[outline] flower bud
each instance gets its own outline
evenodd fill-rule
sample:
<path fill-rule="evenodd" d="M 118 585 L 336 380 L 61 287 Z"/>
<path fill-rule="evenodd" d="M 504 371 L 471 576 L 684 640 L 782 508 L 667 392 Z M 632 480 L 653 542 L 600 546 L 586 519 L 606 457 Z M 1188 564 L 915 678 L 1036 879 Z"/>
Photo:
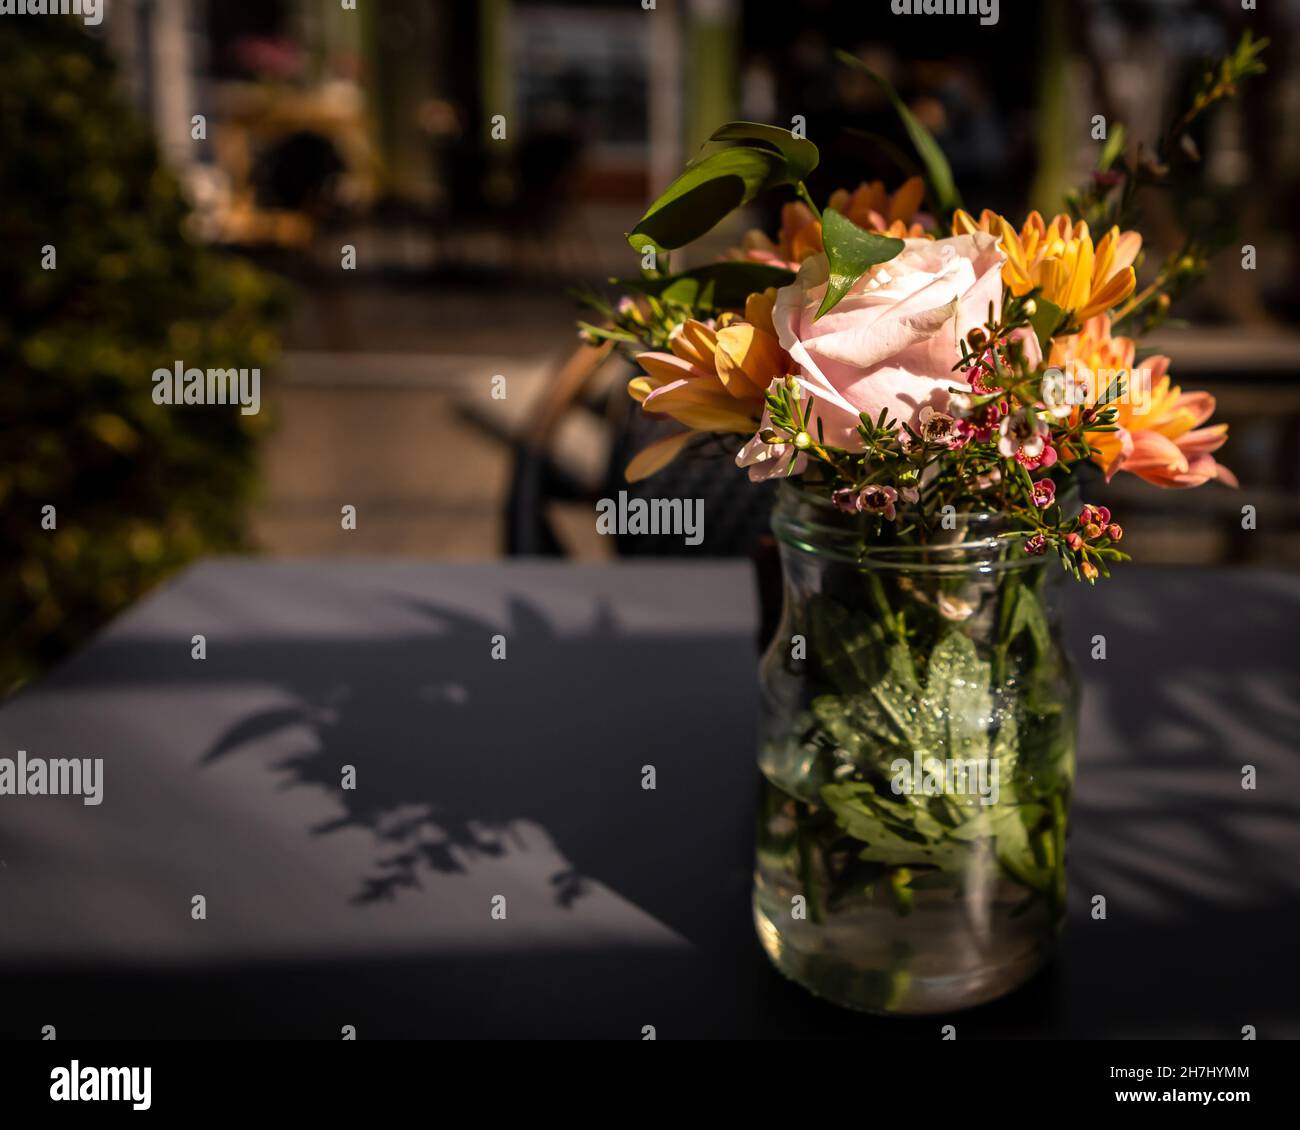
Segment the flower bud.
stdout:
<path fill-rule="evenodd" d="M 805 431 L 800 431 L 794 436 L 793 441 L 795 447 L 801 451 L 806 450 L 811 446 L 812 440 L 809 434 Z"/>
<path fill-rule="evenodd" d="M 1102 529 L 1097 523 L 1090 523 L 1083 528 L 1085 534 L 1089 540 L 1093 540 L 1101 536 Z"/>
<path fill-rule="evenodd" d="M 1097 568 L 1090 562 L 1085 562 L 1080 566 L 1080 570 L 1083 577 L 1090 582 L 1095 581 L 1099 575 Z"/>
<path fill-rule="evenodd" d="M 1024 303 L 1023 310 L 1024 314 L 1028 317 L 1033 317 L 1037 312 L 1037 305 L 1035 300 L 1031 299 Z"/>
<path fill-rule="evenodd" d="M 1123 529 L 1118 523 L 1113 523 L 1108 526 L 1107 531 L 1108 535 L 1112 540 L 1117 542 L 1121 540 L 1123 536 Z"/>

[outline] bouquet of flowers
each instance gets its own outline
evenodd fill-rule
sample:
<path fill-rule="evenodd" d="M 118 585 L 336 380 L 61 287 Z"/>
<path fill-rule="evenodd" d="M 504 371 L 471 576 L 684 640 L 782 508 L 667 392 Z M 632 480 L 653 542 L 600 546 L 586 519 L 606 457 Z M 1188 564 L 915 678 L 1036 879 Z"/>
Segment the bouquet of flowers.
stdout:
<path fill-rule="evenodd" d="M 1173 384 L 1166 356 L 1139 358 L 1136 338 L 1162 321 L 1173 298 L 1206 269 L 1209 247 L 1194 235 L 1135 293 L 1142 238 L 1132 227 L 1140 189 L 1171 175 L 1164 149 L 1126 160 L 1123 127 L 1113 129 L 1091 184 L 1050 221 L 1034 211 L 1019 225 L 987 210 L 976 217 L 963 210 L 942 151 L 892 91 L 888 90 L 928 170 L 889 192 L 878 182 L 835 192 L 820 210 L 803 183 L 819 162 L 815 144 L 778 127 L 737 121 L 714 132 L 710 152 L 691 164 L 659 197 L 628 236 L 644 264 L 640 278 L 619 280 L 626 291 L 584 335 L 627 347 L 642 370 L 627 386 L 645 413 L 673 419 L 682 427 L 637 455 L 626 471 L 630 481 L 648 477 L 705 436 L 737 441 L 736 461 L 755 480 L 795 475 L 842 506 L 895 526 L 895 538 L 926 538 L 944 513 L 976 507 L 1015 516 L 1026 553 L 1056 553 L 1072 575 L 1092 581 L 1125 556 L 1117 547 L 1124 531 L 1103 506 L 1064 508 L 1059 495 L 1081 466 L 1096 464 L 1108 479 L 1123 471 L 1165 488 L 1236 480 L 1213 456 L 1226 439 L 1227 425 L 1209 423 L 1215 400 Z M 772 188 L 790 192 L 775 240 L 755 230 L 722 262 L 673 274 L 669 253 L 706 233 L 731 212 Z M 1264 44 L 1247 35 L 1235 52 L 1207 74 L 1191 108 L 1163 144 L 1177 148 L 1195 120 L 1259 67 Z"/>
<path fill-rule="evenodd" d="M 639 367 L 628 388 L 643 410 L 679 426 L 632 459 L 628 480 L 647 478 L 695 445 L 725 443 L 752 480 L 789 479 L 774 519 L 786 569 L 786 615 L 764 661 L 763 784 L 755 910 L 760 936 L 779 968 L 815 991 L 849 1004 L 888 1011 L 929 1011 L 996 997 L 1037 968 L 1063 918 L 1066 815 L 1073 776 L 1076 692 L 1034 560 L 1052 553 L 1072 578 L 1094 582 L 1122 559 L 1123 528 L 1106 506 L 1083 500 L 1089 477 L 1133 474 L 1161 488 L 1236 482 L 1214 456 L 1227 437 L 1210 394 L 1179 389 L 1164 356 L 1139 357 L 1137 338 L 1166 318 L 1171 301 L 1205 271 L 1212 246 L 1195 233 L 1137 289 L 1143 241 L 1135 226 L 1142 189 L 1166 181 L 1177 161 L 1195 159 L 1187 129 L 1259 66 L 1263 42 L 1249 38 L 1206 74 L 1187 113 L 1154 149 L 1126 153 L 1123 128 L 1113 127 L 1092 180 L 1050 220 L 1033 211 L 1021 222 L 964 209 L 940 147 L 881 78 L 925 168 L 890 192 L 879 182 L 833 193 L 820 208 L 805 185 L 819 154 L 809 139 L 770 125 L 730 122 L 652 205 L 629 235 L 643 269 L 582 333 L 627 348 Z M 722 260 L 674 273 L 669 256 L 768 189 L 789 193 L 775 237 L 754 231 Z"/>

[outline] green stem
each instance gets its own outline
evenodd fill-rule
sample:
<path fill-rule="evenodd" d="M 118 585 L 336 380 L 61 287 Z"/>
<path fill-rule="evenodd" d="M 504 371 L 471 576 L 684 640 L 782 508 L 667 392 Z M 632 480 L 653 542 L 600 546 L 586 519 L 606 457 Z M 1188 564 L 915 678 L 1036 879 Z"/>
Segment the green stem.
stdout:
<path fill-rule="evenodd" d="M 869 590 L 884 622 L 901 643 L 906 644 L 906 632 L 901 609 L 896 615 L 891 607 L 887 598 L 881 581 L 874 571 L 868 569 L 866 575 Z"/>
<path fill-rule="evenodd" d="M 821 216 L 821 212 L 813 200 L 806 186 L 803 181 L 799 181 L 795 187 L 799 196 L 810 209 L 820 222 Z"/>

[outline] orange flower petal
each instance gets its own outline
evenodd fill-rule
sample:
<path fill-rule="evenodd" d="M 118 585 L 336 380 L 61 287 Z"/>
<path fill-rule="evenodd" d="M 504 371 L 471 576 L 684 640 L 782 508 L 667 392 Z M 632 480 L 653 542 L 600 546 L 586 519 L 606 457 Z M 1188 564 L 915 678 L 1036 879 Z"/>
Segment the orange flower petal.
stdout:
<path fill-rule="evenodd" d="M 711 386 L 702 382 L 682 380 L 656 390 L 642 403 L 643 411 L 667 414 L 690 428 L 701 431 L 744 432 L 754 431 L 756 416 L 742 410 L 736 400 L 715 383 Z"/>
<path fill-rule="evenodd" d="M 744 315 L 745 320 L 773 338 L 777 337 L 772 318 L 776 296 L 776 288 L 770 288 L 763 292 L 750 294 L 746 300 Z"/>
<path fill-rule="evenodd" d="M 685 379 L 715 382 L 716 378 L 711 366 L 708 370 L 674 355 L 656 352 L 645 352 L 637 355 L 636 359 L 649 375 L 661 384 L 665 384 Z"/>
<path fill-rule="evenodd" d="M 925 183 L 921 177 L 914 176 L 905 181 L 894 194 L 889 206 L 888 217 L 891 223 L 895 221 L 910 221 L 919 209 L 925 195 Z"/>
<path fill-rule="evenodd" d="M 650 444 L 636 455 L 628 465 L 625 471 L 625 480 L 630 483 L 638 482 L 653 475 L 673 461 L 691 438 L 693 433 L 688 431 L 665 437 Z"/>
<path fill-rule="evenodd" d="M 786 357 L 776 338 L 765 333 L 749 323 L 738 323 L 718 332 L 716 360 L 718 379 L 736 399 L 756 399 L 761 402 L 766 390 L 774 379 L 785 375 L 788 367 Z"/>
<path fill-rule="evenodd" d="M 713 355 L 716 344 L 715 332 L 699 321 L 689 318 L 675 330 L 670 340 L 670 348 L 675 355 L 707 371 L 712 370 L 714 366 Z"/>

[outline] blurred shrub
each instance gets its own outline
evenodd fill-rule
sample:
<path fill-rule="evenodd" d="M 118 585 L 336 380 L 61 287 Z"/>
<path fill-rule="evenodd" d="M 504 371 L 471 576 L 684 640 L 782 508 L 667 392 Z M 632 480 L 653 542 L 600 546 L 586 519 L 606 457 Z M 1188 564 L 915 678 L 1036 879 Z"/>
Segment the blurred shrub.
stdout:
<path fill-rule="evenodd" d="M 152 372 L 182 359 L 187 367 L 267 367 L 275 358 L 282 291 L 249 265 L 198 246 L 187 232 L 188 208 L 172 175 L 161 166 L 151 133 L 117 89 L 114 66 L 104 48 L 71 20 L 33 16 L 0 20 L 0 474 L 0 551 L 4 559 L 0 630 L 0 692 L 10 689 L 75 646 L 102 622 L 179 566 L 206 552 L 244 548 L 243 511 L 255 483 L 256 435 L 268 425 L 265 415 L 243 416 L 236 406 L 160 406 L 152 403 Z M 57 270 L 42 270 L 42 248 L 56 248 Z M 57 529 L 42 529 L 42 507 L 57 510 Z"/>

